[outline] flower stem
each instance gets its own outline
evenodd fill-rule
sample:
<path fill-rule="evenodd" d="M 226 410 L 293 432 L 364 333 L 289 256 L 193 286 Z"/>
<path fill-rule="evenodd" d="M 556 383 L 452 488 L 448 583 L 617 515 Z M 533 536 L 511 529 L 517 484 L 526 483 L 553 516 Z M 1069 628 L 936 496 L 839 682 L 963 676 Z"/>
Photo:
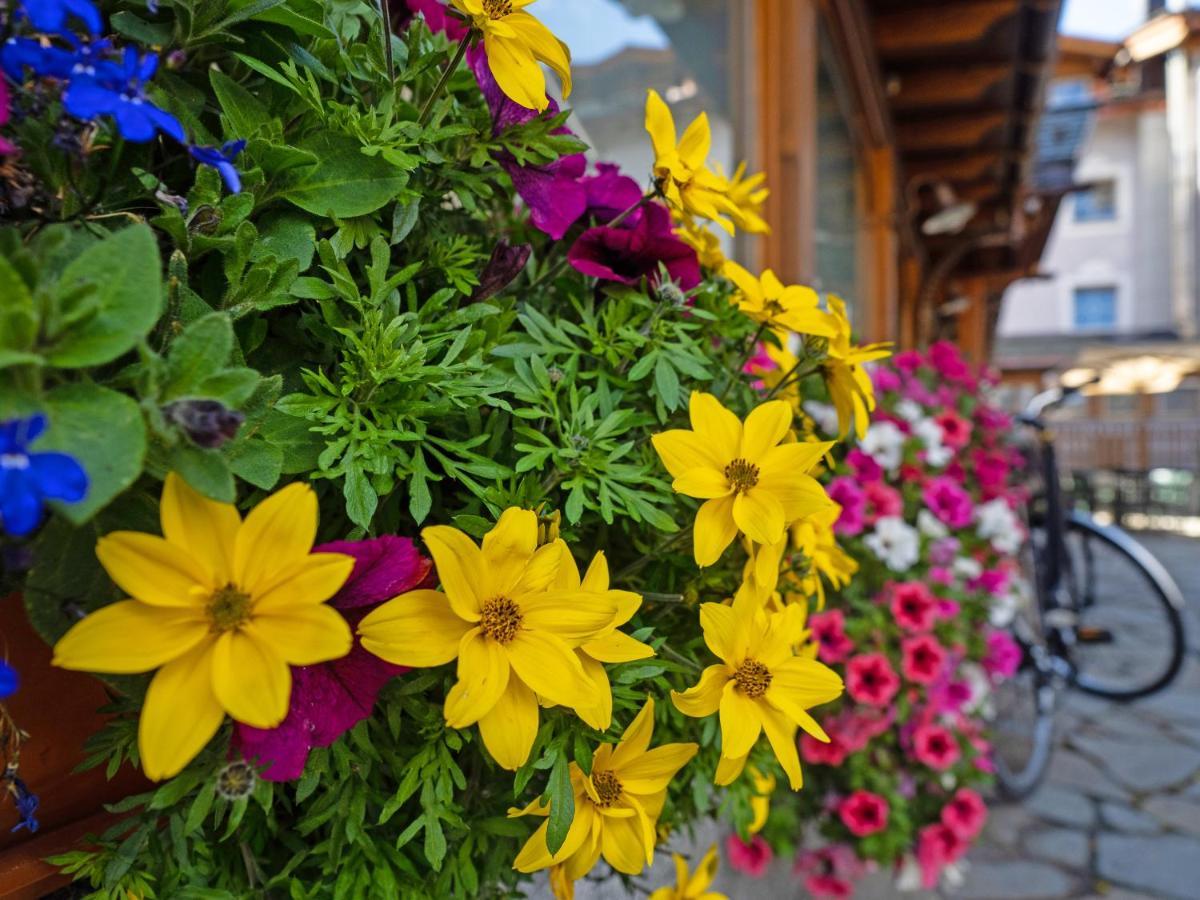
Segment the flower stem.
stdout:
<path fill-rule="evenodd" d="M 771 399 L 785 387 L 790 383 L 796 383 L 821 370 L 819 366 L 815 366 L 797 374 L 797 371 L 805 360 L 800 360 L 770 389 L 764 397 L 764 402 Z"/>
<path fill-rule="evenodd" d="M 685 601 L 683 594 L 673 593 L 641 592 L 642 599 L 647 602 L 653 602 L 683 604 Z"/>
<path fill-rule="evenodd" d="M 729 380 L 717 400 L 723 401 L 729 392 L 733 385 L 739 378 L 750 358 L 753 354 L 762 335 L 766 328 L 767 322 L 761 322 L 750 341 L 748 346 L 743 355 L 740 362 L 734 369 Z"/>
<path fill-rule="evenodd" d="M 440 97 L 454 72 L 458 67 L 464 56 L 473 33 L 469 30 L 461 40 L 454 56 L 449 64 L 443 72 L 438 82 L 422 108 L 418 120 L 418 124 L 422 125 L 426 124 L 435 102 Z"/>
<path fill-rule="evenodd" d="M 653 194 L 648 194 L 622 212 L 609 222 L 607 223 L 607 227 L 613 228 L 617 227 L 621 224 L 631 215 L 639 209 L 653 197 Z"/>

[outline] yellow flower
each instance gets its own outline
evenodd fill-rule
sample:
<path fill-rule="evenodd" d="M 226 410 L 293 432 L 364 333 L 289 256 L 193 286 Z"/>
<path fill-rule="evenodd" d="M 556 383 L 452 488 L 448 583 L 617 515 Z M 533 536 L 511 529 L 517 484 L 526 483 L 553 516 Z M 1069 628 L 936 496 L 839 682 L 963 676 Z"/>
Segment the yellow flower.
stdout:
<path fill-rule="evenodd" d="M 831 317 L 819 308 L 819 296 L 816 291 L 804 286 L 785 286 L 770 269 L 765 270 L 760 278 L 756 278 L 748 271 L 733 261 L 727 261 L 722 272 L 740 289 L 735 299 L 738 307 L 748 318 L 776 329 L 832 338 L 837 331 Z"/>
<path fill-rule="evenodd" d="M 548 107 L 545 78 L 538 62 L 546 63 L 561 79 L 564 99 L 571 94 L 570 49 L 525 9 L 535 0 L 450 0 L 455 7 L 469 17 L 474 27 L 482 34 L 489 67 L 501 91 L 513 101 L 527 108 L 543 111 Z"/>
<path fill-rule="evenodd" d="M 852 426 L 860 438 L 864 436 L 869 424 L 869 413 L 876 408 L 872 382 L 863 365 L 868 362 L 886 358 L 891 355 L 892 343 L 881 343 L 859 346 L 852 345 L 852 328 L 847 315 L 844 301 L 830 294 L 827 298 L 831 318 L 835 325 L 835 331 L 828 344 L 828 357 L 821 367 L 828 391 L 837 412 L 839 423 L 839 437 L 845 436 Z"/>
<path fill-rule="evenodd" d="M 158 780 L 176 775 L 200 752 L 221 725 L 225 714 L 256 728 L 274 728 L 286 717 L 290 701 L 291 665 L 308 665 L 339 658 L 350 651 L 353 637 L 339 612 L 323 603 L 341 587 L 353 570 L 353 558 L 338 553 L 311 553 L 319 516 L 315 494 L 307 485 L 291 484 L 259 503 L 243 520 L 234 506 L 206 499 L 171 472 L 163 488 L 160 510 L 163 537 L 139 532 L 114 532 L 97 541 L 96 556 L 114 582 L 131 597 L 92 613 L 73 627 L 54 647 L 54 664 L 67 669 L 116 674 L 140 673 L 158 669 L 147 691 L 139 725 L 139 749 L 146 776 Z"/>
<path fill-rule="evenodd" d="M 759 833 L 765 825 L 769 815 L 770 805 L 770 799 L 776 788 L 776 778 L 772 775 L 764 775 L 758 768 L 751 766 L 750 771 L 755 793 L 751 800 L 751 806 L 754 816 L 748 830 L 751 835 Z"/>
<path fill-rule="evenodd" d="M 809 596 L 816 596 L 818 609 L 823 609 L 825 604 L 825 580 L 836 590 L 844 587 L 858 570 L 858 563 L 837 544 L 833 527 L 841 513 L 841 506 L 831 501 L 831 505 L 793 524 L 790 529 L 792 545 L 807 559 L 809 567 L 807 574 L 802 577 L 802 590 Z"/>
<path fill-rule="evenodd" d="M 541 824 L 515 858 L 514 869 L 526 873 L 561 865 L 557 881 L 573 882 L 590 872 L 601 855 L 616 871 L 636 876 L 652 861 L 656 839 L 656 825 L 671 779 L 698 752 L 696 743 L 677 743 L 649 749 L 654 727 L 654 703 L 650 698 L 615 746 L 603 743 L 594 754 L 591 774 L 586 776 L 576 764 L 569 765 L 576 813 L 560 851 L 551 856 L 546 841 L 548 823 Z M 510 815 L 549 815 L 549 807 L 536 801 L 522 810 L 510 810 Z"/>
<path fill-rule="evenodd" d="M 661 192 L 672 208 L 683 214 L 708 219 L 730 234 L 735 234 L 730 218 L 742 213 L 729 196 L 729 182 L 709 169 L 706 162 L 711 143 L 711 135 L 706 113 L 702 113 L 692 122 L 678 141 L 673 117 L 667 105 L 656 91 L 649 90 L 645 112 L 645 125 L 655 151 L 654 176 Z"/>
<path fill-rule="evenodd" d="M 726 260 L 719 237 L 710 230 L 690 217 L 676 216 L 678 226 L 676 230 L 676 236 L 695 251 L 701 265 L 711 271 L 720 271 L 725 264 Z"/>
<path fill-rule="evenodd" d="M 785 401 L 770 401 L 754 409 L 743 423 L 711 394 L 692 392 L 689 410 L 692 430 L 672 430 L 652 436 L 653 446 L 674 479 L 673 490 L 706 501 L 698 510 L 694 528 L 694 556 L 701 567 L 715 564 L 740 530 L 755 543 L 772 544 L 779 540 L 788 524 L 815 511 L 829 502 L 819 482 L 805 474 L 830 447 L 830 443 L 782 443 L 792 425 L 791 409 Z"/>
<path fill-rule="evenodd" d="M 700 619 L 706 645 L 723 663 L 706 667 L 697 684 L 683 693 L 671 692 L 675 707 L 687 716 L 706 717 L 719 711 L 722 736 L 721 757 L 715 779 L 717 784 L 729 784 L 740 775 L 750 751 L 763 731 L 786 774 L 793 790 L 798 790 L 803 783 L 796 743 L 797 726 L 821 741 L 830 740 L 807 709 L 839 697 L 843 689 L 842 679 L 828 666 L 795 653 L 795 645 L 803 640 L 804 608 L 794 605 L 768 615 L 750 591 L 740 592 L 731 607 L 716 603 L 701 604 Z"/>
<path fill-rule="evenodd" d="M 585 672 L 574 649 L 609 632 L 618 610 L 610 598 L 577 590 L 553 590 L 560 564 L 569 553 L 561 540 L 537 547 L 538 523 L 534 512 L 510 507 L 483 540 L 481 549 L 464 533 L 449 526 L 430 526 L 421 534 L 435 562 L 443 591 L 415 590 L 392 599 L 363 618 L 358 629 L 364 648 L 397 666 L 433 667 L 458 659 L 458 680 L 445 698 L 444 713 L 448 727 L 465 728 L 478 722 L 484 745 L 500 765 L 513 771 L 527 760 L 539 727 L 538 694 L 551 702 L 577 709 L 594 707 L 599 701 L 594 683 Z"/>
<path fill-rule="evenodd" d="M 748 232 L 756 234 L 768 234 L 771 230 L 768 224 L 762 216 L 762 209 L 770 191 L 765 186 L 765 173 L 758 173 L 752 176 L 746 177 L 746 162 L 739 163 L 732 177 L 725 180 L 727 195 L 737 208 L 737 212 L 731 215 L 736 226 Z M 723 172 L 718 166 L 718 174 L 723 177 Z"/>
<path fill-rule="evenodd" d="M 564 553 L 552 591 L 582 593 L 615 605 L 615 614 L 604 632 L 578 647 L 575 651 L 585 672 L 595 685 L 594 695 L 597 699 L 595 704 L 576 708 L 578 714 L 589 726 L 604 732 L 611 726 L 612 706 L 611 684 L 603 663 L 622 663 L 655 656 L 653 648 L 617 630 L 629 621 L 641 605 L 642 597 L 634 592 L 609 589 L 609 571 L 605 555 L 600 551 L 594 558 L 582 580 L 574 560 L 569 553 Z"/>
<path fill-rule="evenodd" d="M 676 872 L 676 885 L 659 888 L 649 895 L 648 900 L 728 900 L 727 895 L 707 890 L 715 876 L 718 865 L 717 846 L 714 844 L 699 863 L 694 874 L 690 874 L 686 858 L 678 854 L 672 854 Z"/>

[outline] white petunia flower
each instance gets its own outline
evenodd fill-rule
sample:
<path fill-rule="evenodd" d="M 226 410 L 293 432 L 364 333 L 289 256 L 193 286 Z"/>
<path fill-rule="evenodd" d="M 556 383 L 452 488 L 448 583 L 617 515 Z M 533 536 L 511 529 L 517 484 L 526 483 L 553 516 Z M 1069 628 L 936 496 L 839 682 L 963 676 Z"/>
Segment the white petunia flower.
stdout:
<path fill-rule="evenodd" d="M 873 553 L 892 571 L 905 572 L 918 562 L 920 551 L 920 541 L 918 532 L 898 517 L 881 517 L 875 524 L 875 530 L 865 538 L 864 542 Z"/>
<path fill-rule="evenodd" d="M 917 526 L 920 533 L 932 539 L 940 539 L 948 536 L 948 530 L 945 524 L 938 519 L 928 508 L 923 508 L 918 512 L 917 521 Z"/>
<path fill-rule="evenodd" d="M 898 468 L 903 460 L 903 448 L 907 436 L 893 423 L 884 421 L 871 424 L 859 445 L 861 450 L 872 457 L 886 472 Z"/>

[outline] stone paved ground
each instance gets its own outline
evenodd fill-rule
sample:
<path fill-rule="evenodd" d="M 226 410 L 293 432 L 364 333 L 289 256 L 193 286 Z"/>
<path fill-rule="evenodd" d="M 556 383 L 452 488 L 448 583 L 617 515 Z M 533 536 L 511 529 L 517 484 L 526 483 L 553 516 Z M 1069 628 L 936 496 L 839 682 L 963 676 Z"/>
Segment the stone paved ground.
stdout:
<path fill-rule="evenodd" d="M 1189 652 L 1186 666 L 1169 690 L 1133 704 L 1116 704 L 1074 692 L 1065 695 L 1058 715 L 1056 751 L 1042 787 L 1023 804 L 994 806 L 983 840 L 970 854 L 962 884 L 941 893 L 900 894 L 888 873 L 879 873 L 862 882 L 856 897 L 862 900 L 905 897 L 920 900 L 1033 900 L 1040 898 L 1076 898 L 1200 900 L 1200 541 L 1173 535 L 1138 535 L 1166 566 L 1185 593 L 1188 603 Z M 777 861 L 765 879 L 755 881 L 737 877 L 726 868 L 713 886 L 735 900 L 789 900 L 806 896 L 783 861 Z M 624 900 L 629 896 L 617 882 L 579 882 L 577 900 Z M 661 858 L 643 885 L 658 886 L 671 881 L 670 862 Z M 696 841 L 701 853 L 719 836 L 712 825 Z M 550 897 L 544 887 L 530 895 L 538 900 Z"/>

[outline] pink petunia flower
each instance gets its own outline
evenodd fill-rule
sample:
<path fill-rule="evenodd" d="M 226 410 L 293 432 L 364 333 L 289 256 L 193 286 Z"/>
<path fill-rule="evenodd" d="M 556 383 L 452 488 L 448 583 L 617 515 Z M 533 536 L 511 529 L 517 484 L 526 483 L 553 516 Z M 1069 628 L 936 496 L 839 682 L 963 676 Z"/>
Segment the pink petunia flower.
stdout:
<path fill-rule="evenodd" d="M 805 732 L 801 732 L 800 741 L 800 750 L 803 760 L 807 763 L 815 765 L 841 766 L 851 751 L 831 727 L 831 723 L 826 722 L 823 726 L 830 741 L 826 742 L 819 741 Z"/>
<path fill-rule="evenodd" d="M 917 684 L 932 684 L 938 677 L 942 670 L 946 657 L 946 652 L 934 636 L 929 633 L 903 639 L 902 644 L 902 670 L 906 679 Z"/>
<path fill-rule="evenodd" d="M 763 878 L 773 858 L 773 852 L 770 846 L 761 835 L 755 834 L 746 842 L 735 834 L 731 834 L 725 842 L 726 859 L 733 869 L 754 879 Z"/>
<path fill-rule="evenodd" d="M 930 346 L 927 354 L 929 363 L 945 380 L 965 385 L 971 385 L 975 382 L 969 366 L 962 356 L 960 350 L 955 344 L 945 340 L 936 342 Z"/>
<path fill-rule="evenodd" d="M 848 844 L 836 844 L 815 850 L 804 850 L 798 854 L 793 872 L 802 878 L 805 888 L 816 898 L 850 898 L 854 892 L 854 881 L 867 872 L 867 866 Z"/>
<path fill-rule="evenodd" d="M 881 481 L 883 475 L 883 471 L 878 462 L 870 455 L 855 447 L 849 451 L 846 457 L 846 462 L 856 480 L 861 484 Z"/>
<path fill-rule="evenodd" d="M 1013 677 L 1019 669 L 1023 654 L 1019 645 L 1008 632 L 993 629 L 985 636 L 987 651 L 982 661 L 983 668 L 994 678 L 1005 679 Z"/>
<path fill-rule="evenodd" d="M 846 673 L 846 683 L 849 694 L 858 702 L 877 707 L 886 706 L 894 698 L 900 687 L 900 680 L 886 656 L 880 653 L 870 653 L 853 657 L 848 663 Z"/>
<path fill-rule="evenodd" d="M 864 837 L 882 830 L 887 826 L 890 808 L 886 799 L 879 795 L 863 790 L 855 790 L 839 804 L 838 813 L 843 823 L 851 833 L 858 837 Z"/>
<path fill-rule="evenodd" d="M 853 536 L 862 532 L 866 524 L 864 516 L 866 503 L 866 498 L 862 490 L 853 479 L 845 476 L 840 476 L 831 480 L 826 492 L 830 499 L 841 506 L 839 517 L 834 526 L 835 533 L 845 536 Z"/>
<path fill-rule="evenodd" d="M 884 366 L 877 366 L 869 373 L 876 393 L 880 393 L 899 390 L 901 386 L 901 378 L 897 373 Z"/>
<path fill-rule="evenodd" d="M 934 416 L 934 420 L 942 430 L 942 441 L 945 446 L 956 449 L 960 449 L 966 446 L 970 442 L 972 426 L 969 421 L 952 410 L 947 409 Z"/>
<path fill-rule="evenodd" d="M 949 730 L 939 725 L 927 724 L 917 728 L 913 738 L 913 755 L 918 761 L 932 769 L 939 771 L 945 771 L 955 764 L 962 756 L 958 743 Z"/>
<path fill-rule="evenodd" d="M 939 821 L 923 827 L 919 832 L 916 856 L 922 875 L 922 886 L 929 891 L 937 886 L 944 867 L 958 860 L 966 852 L 968 845 L 951 829 Z"/>
<path fill-rule="evenodd" d="M 812 635 L 818 646 L 818 655 L 821 661 L 830 664 L 843 662 L 855 649 L 853 641 L 845 634 L 843 611 L 836 609 L 810 615 L 809 624 Z"/>
<path fill-rule="evenodd" d="M 918 351 L 908 350 L 897 353 L 892 360 L 895 367 L 899 370 L 906 373 L 912 373 L 919 369 L 924 362 L 923 358 Z"/>
<path fill-rule="evenodd" d="M 940 816 L 942 822 L 964 841 L 972 841 L 982 830 L 987 820 L 987 807 L 979 794 L 968 788 L 960 788 L 942 809 Z"/>
<path fill-rule="evenodd" d="M 950 477 L 939 476 L 929 479 L 926 483 L 922 493 L 923 502 L 938 519 L 950 528 L 959 529 L 967 527 L 972 521 L 974 508 L 970 495 Z"/>
<path fill-rule="evenodd" d="M 902 495 L 897 490 L 880 481 L 863 484 L 863 490 L 866 501 L 865 516 L 866 525 L 874 525 L 880 518 L 891 517 L 902 517 L 904 506 Z"/>
<path fill-rule="evenodd" d="M 937 601 L 923 582 L 900 582 L 890 586 L 890 609 L 896 622 L 902 629 L 912 632 L 922 632 L 931 629 L 935 621 L 937 610 Z"/>
<path fill-rule="evenodd" d="M 301 777 L 311 748 L 330 746 L 337 738 L 370 715 L 380 691 L 391 678 L 409 670 L 389 664 L 363 649 L 357 638 L 349 654 L 340 659 L 311 666 L 293 667 L 290 707 L 286 719 L 274 729 L 259 729 L 238 723 L 234 729 L 233 750 L 247 759 L 269 764 L 261 777 L 270 781 L 287 781 Z M 433 563 L 419 553 L 412 539 L 386 536 L 368 540 L 335 542 L 315 547 L 314 552 L 345 553 L 357 560 L 349 578 L 331 602 L 353 627 L 373 608 L 397 595 L 428 583 Z"/>

